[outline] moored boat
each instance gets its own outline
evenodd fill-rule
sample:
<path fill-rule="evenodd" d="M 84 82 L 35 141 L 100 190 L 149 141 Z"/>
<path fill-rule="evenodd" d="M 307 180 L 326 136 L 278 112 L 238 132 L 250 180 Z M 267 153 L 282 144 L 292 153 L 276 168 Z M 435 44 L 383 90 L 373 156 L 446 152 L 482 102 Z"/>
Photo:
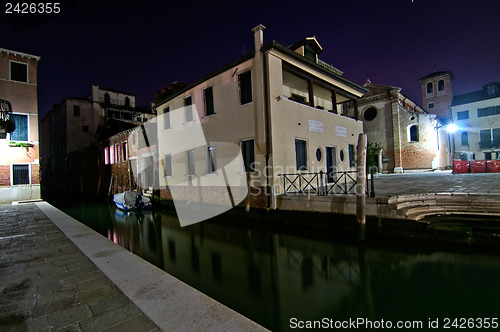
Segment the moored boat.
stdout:
<path fill-rule="evenodd" d="M 151 207 L 151 200 L 147 197 L 141 195 L 134 191 L 125 191 L 125 192 L 118 194 L 113 195 L 113 200 L 117 208 L 124 211 L 135 211 L 140 210 L 147 209 Z"/>

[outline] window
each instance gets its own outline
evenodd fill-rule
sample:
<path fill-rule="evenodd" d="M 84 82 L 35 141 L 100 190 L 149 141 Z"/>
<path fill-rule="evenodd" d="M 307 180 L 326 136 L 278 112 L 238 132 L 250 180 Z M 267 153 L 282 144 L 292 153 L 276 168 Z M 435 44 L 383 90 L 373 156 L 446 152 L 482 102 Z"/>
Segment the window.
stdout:
<path fill-rule="evenodd" d="M 493 141 L 496 147 L 500 146 L 500 128 L 496 128 L 492 130 L 493 137 Z"/>
<path fill-rule="evenodd" d="M 241 142 L 241 147 L 244 165 L 245 172 L 253 172 L 255 171 L 255 167 L 254 140 L 252 139 L 248 140 L 246 140 Z"/>
<path fill-rule="evenodd" d="M 166 154 L 164 158 L 164 175 L 167 176 L 172 176 L 172 161 L 171 154 Z"/>
<path fill-rule="evenodd" d="M 500 105 L 496 106 L 494 106 L 483 108 L 478 108 L 477 113 L 478 111 L 478 117 L 482 117 L 489 116 L 493 115 L 500 114 Z"/>
<path fill-rule="evenodd" d="M 491 160 L 492 158 L 492 152 L 487 152 L 483 153 L 485 154 L 485 160 Z"/>
<path fill-rule="evenodd" d="M 76 116 L 80 116 L 80 106 L 78 105 L 73 105 L 73 115 Z"/>
<path fill-rule="evenodd" d="M 110 146 L 109 148 L 110 156 L 110 164 L 114 164 L 115 163 L 115 159 L 114 146 Z"/>
<path fill-rule="evenodd" d="M 306 141 L 304 140 L 296 139 L 295 142 L 296 162 L 296 166 L 297 170 L 307 170 L 307 152 Z"/>
<path fill-rule="evenodd" d="M 466 146 L 468 146 L 468 134 L 467 132 L 463 132 L 461 135 L 461 145 Z"/>
<path fill-rule="evenodd" d="M 439 80 L 438 83 L 438 93 L 439 95 L 443 95 L 445 92 L 445 84 L 444 80 Z"/>
<path fill-rule="evenodd" d="M 376 108 L 372 107 L 370 107 L 363 112 L 363 116 L 365 120 L 370 121 L 374 120 L 377 114 L 377 112 Z"/>
<path fill-rule="evenodd" d="M 354 167 L 355 165 L 355 146 L 351 144 L 348 145 L 349 159 L 349 165 L 350 167 Z"/>
<path fill-rule="evenodd" d="M 163 117 L 164 129 L 169 129 L 171 128 L 170 119 L 170 109 L 169 107 L 165 107 Z"/>
<path fill-rule="evenodd" d="M 119 144 L 115 144 L 115 149 L 116 163 L 120 162 L 121 161 L 120 156 L 121 156 L 120 151 L 120 146 Z"/>
<path fill-rule="evenodd" d="M 216 171 L 216 147 L 214 146 L 209 146 L 207 152 L 207 171 L 208 173 L 212 173 Z"/>
<path fill-rule="evenodd" d="M 344 149 L 341 149 L 339 153 L 340 161 L 343 162 L 344 162 L 345 154 Z"/>
<path fill-rule="evenodd" d="M 316 151 L 316 158 L 318 162 L 321 162 L 322 158 L 322 152 L 321 148 L 318 147 Z"/>
<path fill-rule="evenodd" d="M 238 75 L 239 92 L 240 104 L 243 105 L 252 102 L 252 90 L 251 71 L 247 71 Z"/>
<path fill-rule="evenodd" d="M 409 128 L 410 136 L 410 141 L 413 142 L 418 142 L 419 140 L 418 130 L 418 126 L 417 125 L 413 125 Z"/>
<path fill-rule="evenodd" d="M 109 156 L 109 149 L 107 146 L 104 150 L 104 162 L 105 164 L 109 164 L 110 163 Z"/>
<path fill-rule="evenodd" d="M 435 103 L 434 102 L 430 102 L 428 105 L 428 109 L 431 110 L 433 110 L 435 107 Z"/>
<path fill-rule="evenodd" d="M 107 105 L 111 104 L 110 103 L 110 97 L 109 93 L 105 93 L 104 98 L 104 103 Z"/>
<path fill-rule="evenodd" d="M 130 99 L 131 98 L 127 97 L 125 99 L 125 107 L 129 108 L 130 106 Z"/>
<path fill-rule="evenodd" d="M 187 175 L 195 175 L 195 163 L 194 154 L 194 150 L 188 150 L 186 153 L 186 159 L 187 171 Z"/>
<path fill-rule="evenodd" d="M 10 64 L 10 79 L 14 81 L 23 82 L 28 82 L 28 73 L 27 69 L 28 67 L 26 63 L 22 63 L 11 61 Z"/>
<path fill-rule="evenodd" d="M 10 115 L 11 119 L 15 122 L 15 128 L 14 132 L 10 133 L 10 140 L 13 141 L 28 141 L 28 116 L 26 115 L 16 114 L 12 114 Z"/>
<path fill-rule="evenodd" d="M 82 126 L 82 131 L 85 133 L 89 133 L 89 126 L 85 125 Z"/>
<path fill-rule="evenodd" d="M 457 120 L 460 120 L 469 119 L 469 111 L 467 110 L 465 111 L 463 111 L 457 112 Z"/>
<path fill-rule="evenodd" d="M 12 165 L 12 184 L 15 185 L 29 184 L 30 183 L 29 174 L 29 166 L 28 164 L 24 164 L 22 165 Z"/>
<path fill-rule="evenodd" d="M 193 121 L 193 117 L 192 102 L 192 98 L 193 97 L 189 96 L 184 99 L 185 112 L 186 122 L 188 122 Z"/>
<path fill-rule="evenodd" d="M 487 130 L 480 130 L 480 148 L 489 148 L 491 145 L 491 130 L 489 129 L 485 129 Z"/>
<path fill-rule="evenodd" d="M 203 91 L 204 97 L 204 107 L 205 115 L 208 116 L 215 114 L 214 107 L 213 93 L 213 89 L 212 87 L 208 87 Z"/>
<path fill-rule="evenodd" d="M 431 82 L 427 83 L 426 88 L 427 95 L 428 94 L 432 95 L 433 93 L 433 84 L 434 83 Z"/>
<path fill-rule="evenodd" d="M 128 160 L 128 144 L 126 141 L 122 143 L 122 153 L 123 159 L 121 160 L 125 161 Z"/>

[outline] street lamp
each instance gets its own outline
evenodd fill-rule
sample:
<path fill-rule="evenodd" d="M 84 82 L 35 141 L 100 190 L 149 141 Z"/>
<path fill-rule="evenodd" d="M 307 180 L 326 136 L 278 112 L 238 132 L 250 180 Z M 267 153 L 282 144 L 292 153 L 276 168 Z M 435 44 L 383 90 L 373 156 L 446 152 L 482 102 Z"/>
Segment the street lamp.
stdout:
<path fill-rule="evenodd" d="M 458 127 L 454 124 L 452 123 L 448 125 L 445 128 L 447 132 L 451 134 L 457 131 Z"/>

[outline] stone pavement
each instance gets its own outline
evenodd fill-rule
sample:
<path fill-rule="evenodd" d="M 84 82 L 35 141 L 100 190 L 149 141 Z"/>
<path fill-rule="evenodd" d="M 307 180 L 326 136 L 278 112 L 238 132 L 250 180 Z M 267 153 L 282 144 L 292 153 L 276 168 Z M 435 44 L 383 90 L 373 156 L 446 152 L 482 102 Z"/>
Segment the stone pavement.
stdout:
<path fill-rule="evenodd" d="M 438 171 L 434 172 L 407 173 L 399 174 L 384 174 L 374 175 L 374 181 L 375 193 L 377 197 L 386 196 L 393 196 L 417 194 L 432 193 L 478 193 L 482 194 L 487 193 L 500 194 L 500 173 L 462 173 L 452 174 L 451 171 Z"/>
<path fill-rule="evenodd" d="M 101 272 L 35 204 L 23 204 L 14 206 L 0 205 L 0 330 L 5 331 L 124 331 L 159 331 L 158 327 Z"/>
<path fill-rule="evenodd" d="M 202 331 L 267 331 L 263 327 L 205 295 L 121 247 L 45 202 L 39 202 L 35 204 L 0 205 L 0 331 Z"/>

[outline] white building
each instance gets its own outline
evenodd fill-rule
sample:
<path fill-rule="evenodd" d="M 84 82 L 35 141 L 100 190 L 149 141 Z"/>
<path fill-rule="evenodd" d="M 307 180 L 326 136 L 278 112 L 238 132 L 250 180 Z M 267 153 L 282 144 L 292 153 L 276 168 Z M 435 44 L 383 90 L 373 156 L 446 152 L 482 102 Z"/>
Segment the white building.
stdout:
<path fill-rule="evenodd" d="M 368 90 L 344 77 L 339 70 L 319 60 L 317 55 L 324 50 L 315 38 L 306 38 L 288 48 L 274 41 L 267 44 L 262 43 L 264 26 L 260 25 L 254 29 L 255 52 L 243 57 L 169 96 L 155 106 L 158 113 L 158 145 L 160 170 L 160 185 L 163 197 L 172 198 L 172 187 L 198 187 L 194 192 L 184 194 L 184 199 L 190 200 L 186 195 L 196 196 L 205 190 L 217 188 L 225 190 L 232 180 L 228 174 L 232 171 L 241 177 L 234 182 L 240 184 L 247 176 L 251 189 L 251 205 L 272 207 L 274 195 L 283 193 L 283 174 L 300 174 L 324 172 L 331 174 L 326 181 L 331 182 L 335 177 L 331 172 L 338 170 L 354 170 L 356 144 L 359 135 L 363 130 L 362 122 L 340 114 L 345 103 L 356 101 Z M 238 204 L 238 193 L 233 190 L 230 195 L 234 204 Z M 232 161 L 241 152 L 243 163 L 235 165 Z M 226 175 L 217 171 L 224 168 Z"/>
<path fill-rule="evenodd" d="M 500 159 L 500 83 L 496 82 L 492 82 L 483 86 L 482 90 L 460 95 L 454 97 L 451 110 L 453 121 L 457 129 L 453 135 L 454 155 L 454 159 L 467 160 L 485 160 Z"/>

